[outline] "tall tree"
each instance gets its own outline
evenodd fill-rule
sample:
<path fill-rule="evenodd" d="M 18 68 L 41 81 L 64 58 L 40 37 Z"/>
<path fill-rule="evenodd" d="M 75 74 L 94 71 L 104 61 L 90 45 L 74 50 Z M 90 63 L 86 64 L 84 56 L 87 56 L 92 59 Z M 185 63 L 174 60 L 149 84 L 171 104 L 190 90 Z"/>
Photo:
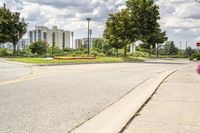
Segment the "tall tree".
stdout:
<path fill-rule="evenodd" d="M 2 38 L 0 41 L 2 43 L 9 42 L 13 43 L 13 52 L 15 53 L 16 51 L 16 47 L 17 43 L 23 36 L 27 31 L 27 25 L 22 17 L 22 20 L 20 17 L 20 13 L 16 12 L 12 12 L 4 6 L 3 8 L 0 8 L 0 25 L 1 29 L 0 31 L 0 35 Z"/>
<path fill-rule="evenodd" d="M 131 21 L 130 12 L 128 11 L 130 10 L 124 9 L 122 10 L 110 15 L 106 22 L 106 28 L 104 32 L 104 36 L 108 41 L 110 45 L 117 49 L 124 47 L 124 56 L 126 59 L 127 55 L 127 45 L 135 41 L 136 40 L 135 33 L 135 28 L 133 27 L 134 23 L 134 21 Z"/>
<path fill-rule="evenodd" d="M 142 45 L 145 49 L 149 49 L 149 54 L 151 50 L 151 47 L 155 49 L 156 43 L 163 43 L 167 40 L 166 33 L 161 31 L 160 24 L 159 26 L 158 20 L 160 19 L 159 8 L 157 5 L 155 5 L 153 0 L 127 0 L 127 6 L 131 13 L 130 15 L 137 24 L 137 33 L 139 37 L 139 39 L 143 41 L 144 43 L 144 45 Z"/>
<path fill-rule="evenodd" d="M 164 51 L 165 55 L 176 55 L 178 53 L 178 49 L 175 45 L 173 41 L 169 41 L 165 43 L 164 47 Z"/>
<path fill-rule="evenodd" d="M 12 15 L 12 14 L 9 10 L 5 8 L 5 4 L 4 7 L 0 7 L 0 43 L 3 43 L 11 41 L 9 39 L 9 34 L 10 34 L 8 29 L 7 27 L 9 26 L 9 22 Z"/>

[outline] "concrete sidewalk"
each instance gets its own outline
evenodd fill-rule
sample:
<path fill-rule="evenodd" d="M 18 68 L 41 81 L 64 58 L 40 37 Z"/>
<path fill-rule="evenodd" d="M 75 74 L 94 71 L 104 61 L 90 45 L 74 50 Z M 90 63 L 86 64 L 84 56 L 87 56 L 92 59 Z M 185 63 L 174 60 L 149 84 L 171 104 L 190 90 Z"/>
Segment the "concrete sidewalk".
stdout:
<path fill-rule="evenodd" d="M 200 133 L 200 75 L 196 74 L 194 66 L 193 67 L 189 67 L 178 71 L 172 75 L 167 79 L 165 81 L 158 89 L 156 93 L 143 109 L 139 112 L 139 116 L 135 117 L 131 123 L 127 127 L 123 133 Z"/>

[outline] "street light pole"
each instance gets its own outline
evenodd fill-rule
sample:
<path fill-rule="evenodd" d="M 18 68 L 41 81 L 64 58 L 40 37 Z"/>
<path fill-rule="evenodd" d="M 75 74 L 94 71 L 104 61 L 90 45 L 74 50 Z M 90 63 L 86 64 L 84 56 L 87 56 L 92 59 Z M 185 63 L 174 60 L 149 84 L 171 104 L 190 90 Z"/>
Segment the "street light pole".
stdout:
<path fill-rule="evenodd" d="M 74 38 L 73 40 L 74 34 L 74 32 L 71 32 L 72 40 L 72 49 L 73 51 L 73 46 Z"/>
<path fill-rule="evenodd" d="M 90 53 L 89 49 L 90 45 L 90 22 L 91 18 L 87 18 L 88 24 L 88 56 Z"/>

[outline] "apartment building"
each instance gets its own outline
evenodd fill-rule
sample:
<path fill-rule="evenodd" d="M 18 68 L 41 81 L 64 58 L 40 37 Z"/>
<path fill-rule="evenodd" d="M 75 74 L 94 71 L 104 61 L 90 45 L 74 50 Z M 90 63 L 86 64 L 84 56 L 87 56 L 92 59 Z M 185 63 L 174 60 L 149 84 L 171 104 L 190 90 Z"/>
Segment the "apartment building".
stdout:
<path fill-rule="evenodd" d="M 65 31 L 61 29 L 58 29 L 57 26 L 53 26 L 52 29 L 47 28 L 49 27 L 41 26 L 36 26 L 34 30 L 29 31 L 28 36 L 30 37 L 28 37 L 30 41 L 30 44 L 36 41 L 41 40 L 46 41 L 50 47 L 55 46 L 61 48 L 59 49 L 70 48 L 71 36 L 71 32 L 69 31 Z"/>

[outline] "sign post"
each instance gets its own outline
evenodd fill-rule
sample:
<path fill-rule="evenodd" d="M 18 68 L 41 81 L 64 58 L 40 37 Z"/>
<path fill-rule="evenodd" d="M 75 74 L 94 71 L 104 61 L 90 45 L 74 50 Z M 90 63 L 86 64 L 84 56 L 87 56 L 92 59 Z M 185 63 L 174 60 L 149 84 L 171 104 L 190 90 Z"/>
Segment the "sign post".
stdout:
<path fill-rule="evenodd" d="M 200 42 L 197 42 L 196 44 L 198 48 L 198 50 L 199 52 Z"/>

